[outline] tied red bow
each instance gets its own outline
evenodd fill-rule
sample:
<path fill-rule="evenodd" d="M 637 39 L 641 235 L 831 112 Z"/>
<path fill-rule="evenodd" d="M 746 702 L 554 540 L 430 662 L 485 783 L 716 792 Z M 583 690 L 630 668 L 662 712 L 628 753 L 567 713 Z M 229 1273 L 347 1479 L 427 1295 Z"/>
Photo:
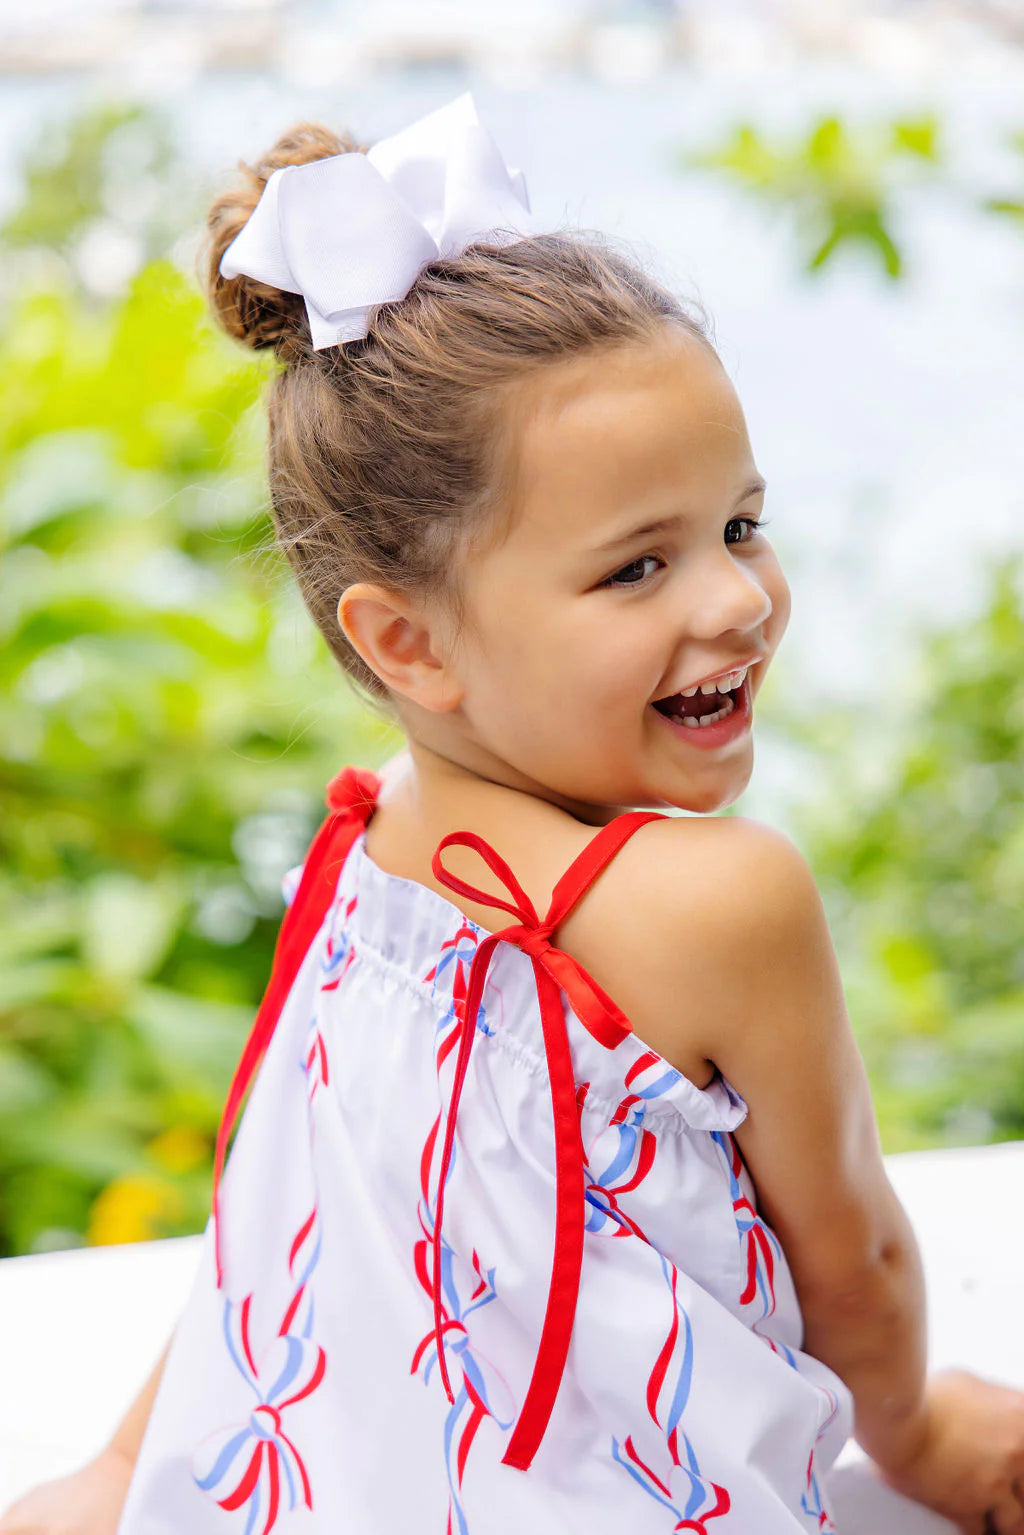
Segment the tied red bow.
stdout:
<path fill-rule="evenodd" d="M 445 1185 L 452 1156 L 457 1114 L 476 1031 L 476 1020 L 492 955 L 499 942 L 512 943 L 530 957 L 535 974 L 549 1077 L 555 1140 L 556 1212 L 553 1261 L 545 1316 L 531 1381 L 502 1462 L 524 1471 L 530 1466 L 546 1430 L 563 1375 L 572 1333 L 582 1265 L 585 1218 L 585 1157 L 581 1137 L 573 1066 L 560 998 L 563 991 L 577 1017 L 600 1044 L 612 1050 L 633 1031 L 628 1020 L 611 998 L 573 957 L 551 944 L 551 936 L 614 853 L 641 824 L 661 817 L 655 812 L 636 812 L 620 815 L 600 830 L 557 883 L 543 922 L 507 864 L 486 841 L 474 833 L 454 832 L 441 840 L 432 859 L 433 874 L 450 889 L 477 902 L 506 910 L 518 921 L 480 940 L 471 964 L 438 1179 L 434 1221 L 432 1280 L 435 1340 L 441 1375 L 449 1401 L 455 1403 L 443 1347 L 441 1236 Z M 444 868 L 440 855 L 445 847 L 455 844 L 474 848 L 506 887 L 514 903 L 475 888 Z"/>
<path fill-rule="evenodd" d="M 222 1287 L 223 1271 L 218 1196 L 228 1142 L 242 1102 L 272 1036 L 292 984 L 332 902 L 339 872 L 351 845 L 373 813 L 382 780 L 369 770 L 347 767 L 328 784 L 326 799 L 330 812 L 323 821 L 309 849 L 295 896 L 283 919 L 276 944 L 270 980 L 230 1086 L 216 1141 L 212 1196 L 217 1287 Z"/>

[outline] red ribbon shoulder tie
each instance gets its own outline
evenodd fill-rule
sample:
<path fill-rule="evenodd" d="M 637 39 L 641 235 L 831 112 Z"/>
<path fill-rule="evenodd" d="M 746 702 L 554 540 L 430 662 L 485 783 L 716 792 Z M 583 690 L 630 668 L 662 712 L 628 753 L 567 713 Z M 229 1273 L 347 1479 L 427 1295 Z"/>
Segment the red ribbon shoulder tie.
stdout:
<path fill-rule="evenodd" d="M 470 969 L 442 1153 L 435 1210 L 432 1281 L 435 1341 L 442 1380 L 450 1402 L 454 1402 L 443 1346 L 441 1267 L 441 1233 L 445 1185 L 452 1156 L 458 1106 L 467 1072 L 486 975 L 495 947 L 502 941 L 516 945 L 530 957 L 535 973 L 549 1077 L 555 1140 L 556 1208 L 554 1251 L 546 1311 L 532 1377 L 502 1463 L 527 1470 L 543 1438 L 562 1379 L 572 1333 L 582 1265 L 585 1218 L 584 1152 L 580 1136 L 573 1068 L 560 997 L 564 991 L 574 1012 L 595 1039 L 611 1050 L 633 1031 L 628 1020 L 611 998 L 573 957 L 551 944 L 551 936 L 612 857 L 639 827 L 662 814 L 637 811 L 620 815 L 600 830 L 556 884 L 543 922 L 507 864 L 486 841 L 472 832 L 453 832 L 440 841 L 431 861 L 434 875 L 450 889 L 477 902 L 506 910 L 517 922 L 480 940 Z M 477 889 L 443 868 L 441 850 L 455 844 L 474 848 L 504 884 L 513 902 Z"/>
<path fill-rule="evenodd" d="M 311 842 L 295 897 L 285 913 L 276 942 L 270 979 L 231 1083 L 216 1140 L 212 1203 L 217 1285 L 222 1286 L 223 1270 L 218 1197 L 228 1142 L 242 1102 L 273 1035 L 280 1014 L 304 958 L 322 924 L 334 894 L 338 876 L 351 845 L 373 815 L 381 783 L 380 777 L 367 770 L 348 766 L 327 787 L 326 800 L 330 811 Z"/>

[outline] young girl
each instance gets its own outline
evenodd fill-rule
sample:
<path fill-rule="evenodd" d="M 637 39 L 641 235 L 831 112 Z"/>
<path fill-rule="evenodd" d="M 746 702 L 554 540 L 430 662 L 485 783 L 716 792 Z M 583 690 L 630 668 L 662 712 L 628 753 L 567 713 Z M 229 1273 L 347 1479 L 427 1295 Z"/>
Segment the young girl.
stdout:
<path fill-rule="evenodd" d="M 790 840 L 750 818 L 709 816 L 741 795 L 751 775 L 753 706 L 789 620 L 790 592 L 764 529 L 763 490 L 738 400 L 699 317 L 597 237 L 536 231 L 522 185 L 463 98 L 370 150 L 303 123 L 209 213 L 211 302 L 228 332 L 280 358 L 270 397 L 269 475 L 279 534 L 311 612 L 345 672 L 401 724 L 409 745 L 383 777 L 351 765 L 338 775 L 285 920 L 270 987 L 229 1099 L 220 1150 L 254 1077 L 190 1298 L 166 1356 L 104 1455 L 76 1477 L 29 1495 L 0 1529 L 246 1535 L 303 1529 L 359 1535 L 669 1535 L 783 1535 L 833 1529 L 825 1474 L 852 1431 L 889 1483 L 971 1531 L 1024 1531 L 1024 1395 L 956 1371 L 925 1380 L 925 1298 L 914 1235 L 885 1175 L 863 1064 L 851 1034 L 822 906 L 807 866 Z"/>

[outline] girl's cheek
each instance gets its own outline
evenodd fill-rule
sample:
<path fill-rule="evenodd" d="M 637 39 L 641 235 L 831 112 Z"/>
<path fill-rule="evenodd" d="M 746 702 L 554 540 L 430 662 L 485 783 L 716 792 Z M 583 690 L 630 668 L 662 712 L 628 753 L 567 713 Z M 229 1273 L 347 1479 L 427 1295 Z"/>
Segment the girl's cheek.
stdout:
<path fill-rule="evenodd" d="M 764 553 L 764 559 L 759 570 L 761 583 L 772 604 L 772 611 L 765 626 L 766 636 L 776 645 L 788 626 L 791 609 L 791 594 L 789 585 L 774 549 L 769 548 Z"/>
<path fill-rule="evenodd" d="M 790 587 L 780 567 L 776 561 L 777 577 L 776 591 L 772 593 L 773 601 L 773 617 L 776 627 L 778 640 L 780 639 L 788 626 L 792 603 Z"/>

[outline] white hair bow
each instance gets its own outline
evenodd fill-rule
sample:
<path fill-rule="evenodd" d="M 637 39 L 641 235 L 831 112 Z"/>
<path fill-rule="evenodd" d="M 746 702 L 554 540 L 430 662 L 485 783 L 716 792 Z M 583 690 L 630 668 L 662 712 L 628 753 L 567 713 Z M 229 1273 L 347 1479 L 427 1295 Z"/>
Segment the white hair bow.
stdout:
<path fill-rule="evenodd" d="M 367 335 L 370 306 L 403 299 L 419 272 L 432 261 L 457 255 L 477 239 L 506 244 L 536 232 L 522 173 L 506 166 L 491 135 L 480 121 L 469 91 L 397 133 L 374 144 L 367 153 L 349 152 L 273 171 L 247 222 L 222 255 L 219 271 L 226 279 L 243 274 L 304 298 L 315 351 Z"/>

